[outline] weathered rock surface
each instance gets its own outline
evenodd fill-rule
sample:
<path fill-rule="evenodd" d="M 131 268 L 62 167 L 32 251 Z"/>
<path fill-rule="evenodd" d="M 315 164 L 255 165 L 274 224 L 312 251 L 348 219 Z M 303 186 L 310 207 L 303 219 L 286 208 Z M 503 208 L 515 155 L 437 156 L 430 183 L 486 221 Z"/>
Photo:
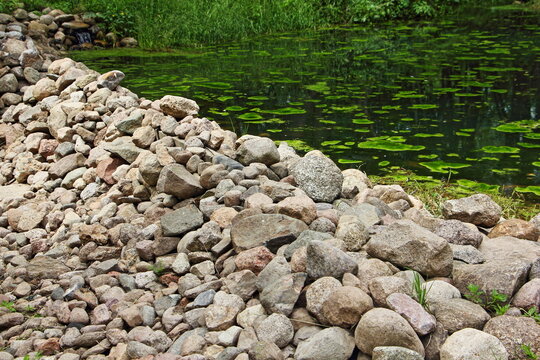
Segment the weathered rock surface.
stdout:
<path fill-rule="evenodd" d="M 367 245 L 367 251 L 369 255 L 392 262 L 396 265 L 409 268 L 428 276 L 448 276 L 452 271 L 452 251 L 448 243 L 445 239 L 439 237 L 409 220 L 401 220 L 392 224 L 382 231 L 372 236 Z M 419 257 L 414 254 L 424 253 L 426 257 Z"/>

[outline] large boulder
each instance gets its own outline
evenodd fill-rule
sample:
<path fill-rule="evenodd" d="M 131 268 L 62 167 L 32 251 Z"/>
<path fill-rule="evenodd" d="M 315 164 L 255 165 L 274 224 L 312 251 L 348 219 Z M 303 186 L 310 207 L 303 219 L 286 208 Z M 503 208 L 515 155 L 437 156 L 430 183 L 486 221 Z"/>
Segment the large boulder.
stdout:
<path fill-rule="evenodd" d="M 501 341 L 494 336 L 476 329 L 467 328 L 459 331 L 451 335 L 442 346 L 440 352 L 440 360 L 508 360 L 508 354 Z"/>
<path fill-rule="evenodd" d="M 455 286 L 464 294 L 466 294 L 468 285 L 473 284 L 477 286 L 483 291 L 488 294 L 495 290 L 510 297 L 526 282 L 530 264 L 526 261 L 511 258 L 509 259 L 493 260 L 482 264 L 466 264 L 456 262 L 454 267 L 453 278 Z"/>
<path fill-rule="evenodd" d="M 506 349 L 511 359 L 521 359 L 525 360 L 530 358 L 525 355 L 521 348 L 522 345 L 527 345 L 535 354 L 540 354 L 540 325 L 534 319 L 521 316 L 513 316 L 503 315 L 491 319 L 486 324 L 483 331 L 496 337 L 500 340 Z"/>
<path fill-rule="evenodd" d="M 409 268 L 417 271 L 429 277 L 450 275 L 452 271 L 452 265 L 453 253 L 447 241 L 413 222 L 409 220 L 400 220 L 390 225 L 385 229 L 378 233 L 372 236 L 367 245 L 367 251 L 370 256 L 385 260 L 399 266 Z"/>
<path fill-rule="evenodd" d="M 371 355 L 375 347 L 382 346 L 400 346 L 415 351 L 423 356 L 424 354 L 424 347 L 414 330 L 404 318 L 394 311 L 383 308 L 374 308 L 363 315 L 358 324 L 355 331 L 355 340 L 356 344 L 361 351 L 366 354 Z"/>
<path fill-rule="evenodd" d="M 290 169 L 290 173 L 294 178 L 299 187 L 316 202 L 331 202 L 340 194 L 343 181 L 343 176 L 340 170 L 333 161 L 320 154 L 314 154 L 308 153 L 306 156 L 298 160 Z"/>
<path fill-rule="evenodd" d="M 449 200 L 443 203 L 442 210 L 443 216 L 447 219 L 455 219 L 481 226 L 488 227 L 494 226 L 500 219 L 502 212 L 502 208 L 487 195 L 483 194 L 476 194 L 471 196 L 459 199 Z"/>
<path fill-rule="evenodd" d="M 298 237 L 303 231 L 309 228 L 303 221 L 279 214 L 259 214 L 244 218 L 233 224 L 231 231 L 231 237 L 233 244 L 238 251 L 246 250 L 252 248 L 263 245 L 271 249 L 277 250 L 280 246 L 290 243 Z"/>
<path fill-rule="evenodd" d="M 490 318 L 489 314 L 479 305 L 467 300 L 458 298 L 429 303 L 430 310 L 437 320 L 450 334 L 465 328 L 469 328 L 482 329 L 484 325 Z"/>
<path fill-rule="evenodd" d="M 241 143 L 241 144 L 236 151 L 237 160 L 244 165 L 248 165 L 252 163 L 262 163 L 266 165 L 271 165 L 280 161 L 280 156 L 275 144 L 271 139 L 262 137 L 250 137 Z"/>
<path fill-rule="evenodd" d="M 200 185 L 199 180 L 186 169 L 183 165 L 177 164 L 172 164 L 164 167 L 161 171 L 157 182 L 156 189 L 157 191 L 176 196 L 179 200 L 188 199 L 200 195 L 204 192 L 204 188 Z"/>

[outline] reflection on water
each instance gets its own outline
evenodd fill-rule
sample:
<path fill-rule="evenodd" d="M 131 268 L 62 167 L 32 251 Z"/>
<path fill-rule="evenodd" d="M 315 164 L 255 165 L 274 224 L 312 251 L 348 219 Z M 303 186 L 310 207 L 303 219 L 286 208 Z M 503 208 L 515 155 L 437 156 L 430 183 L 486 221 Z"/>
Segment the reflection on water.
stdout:
<path fill-rule="evenodd" d="M 145 54 L 140 52 L 120 53 L 113 51 L 73 53 L 73 57 L 100 71 L 119 69 L 127 74 L 123 85 L 145 97 L 156 100 L 167 93 L 196 99 L 202 114 L 239 133 L 265 134 L 276 140 L 286 140 L 302 150 L 319 149 L 345 166 L 358 166 L 374 175 L 400 167 L 438 178 L 446 177 L 471 179 L 496 184 L 538 185 L 540 181 L 540 124 L 539 117 L 540 93 L 540 27 L 537 15 L 493 11 L 479 23 L 468 20 L 389 24 L 372 27 L 353 27 L 319 31 L 315 33 L 285 34 L 258 38 L 243 42 L 204 48 L 189 54 Z"/>

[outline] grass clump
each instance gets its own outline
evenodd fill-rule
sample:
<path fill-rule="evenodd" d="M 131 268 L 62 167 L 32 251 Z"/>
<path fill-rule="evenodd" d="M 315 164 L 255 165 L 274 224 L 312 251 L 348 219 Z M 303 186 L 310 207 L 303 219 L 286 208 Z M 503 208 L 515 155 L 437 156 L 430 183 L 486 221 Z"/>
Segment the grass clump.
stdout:
<path fill-rule="evenodd" d="M 522 344 L 520 347 L 521 350 L 526 357 L 527 359 L 538 360 L 540 356 L 535 353 L 534 352 L 528 344 Z"/>
<path fill-rule="evenodd" d="M 488 311 L 493 313 L 497 315 L 503 315 L 507 312 L 511 305 L 507 303 L 508 299 L 507 295 L 500 293 L 496 290 L 492 290 L 491 293 L 487 294 L 483 291 L 477 285 L 473 284 L 469 284 L 467 287 L 468 293 L 464 295 L 467 299 L 483 307 Z"/>
<path fill-rule="evenodd" d="M 427 296 L 430 290 L 431 290 L 431 285 L 428 289 L 425 285 L 421 276 L 418 272 L 414 271 L 413 285 L 413 292 L 415 295 L 417 301 L 421 306 L 427 310 L 429 310 L 429 306 L 427 300 Z"/>

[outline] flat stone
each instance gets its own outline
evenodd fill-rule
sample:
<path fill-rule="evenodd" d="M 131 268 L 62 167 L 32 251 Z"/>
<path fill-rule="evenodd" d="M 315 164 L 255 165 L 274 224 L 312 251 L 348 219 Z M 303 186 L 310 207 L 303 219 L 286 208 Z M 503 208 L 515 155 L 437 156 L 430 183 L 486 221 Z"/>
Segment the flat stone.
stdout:
<path fill-rule="evenodd" d="M 276 214 L 261 214 L 257 215 L 251 216 L 242 219 L 231 226 L 231 237 L 233 244 L 237 251 L 245 250 L 264 245 L 271 250 L 275 250 L 281 246 L 290 243 L 297 238 L 299 234 L 308 229 L 308 226 L 302 221 L 284 215 Z"/>
<path fill-rule="evenodd" d="M 425 310 L 422 306 L 408 295 L 399 293 L 394 293 L 389 295 L 386 301 L 390 308 L 406 319 L 416 332 L 420 336 L 426 335 L 435 330 L 436 324 L 436 318 Z"/>
<path fill-rule="evenodd" d="M 183 118 L 190 115 L 195 115 L 199 112 L 199 107 L 195 101 L 181 97 L 168 95 L 163 97 L 160 101 L 160 108 L 165 114 L 170 115 L 176 118 Z"/>
<path fill-rule="evenodd" d="M 447 276 L 451 274 L 452 270 L 452 262 L 453 256 L 452 251 L 447 241 L 413 222 L 409 220 L 399 220 L 390 225 L 385 229 L 378 233 L 372 236 L 367 245 L 367 251 L 369 255 L 380 259 L 388 261 L 399 266 L 409 268 L 429 277 L 436 276 Z"/>
<path fill-rule="evenodd" d="M 199 209 L 194 205 L 190 204 L 172 212 L 163 215 L 160 220 L 164 236 L 175 236 L 182 235 L 192 230 L 199 228 L 204 222 L 203 216 Z"/>

